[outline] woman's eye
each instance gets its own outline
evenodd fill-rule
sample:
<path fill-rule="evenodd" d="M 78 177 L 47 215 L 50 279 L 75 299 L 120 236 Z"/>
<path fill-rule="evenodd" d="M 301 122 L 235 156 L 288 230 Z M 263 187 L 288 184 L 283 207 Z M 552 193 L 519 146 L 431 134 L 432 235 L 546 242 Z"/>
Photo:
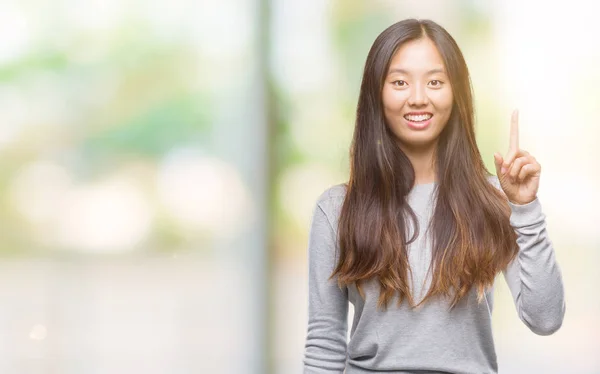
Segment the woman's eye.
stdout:
<path fill-rule="evenodd" d="M 440 87 L 442 84 L 442 82 L 438 80 L 432 80 L 431 82 L 430 80 L 430 85 L 432 85 L 434 87 Z"/>
<path fill-rule="evenodd" d="M 393 82 L 392 83 L 392 84 L 398 87 L 404 87 L 406 84 L 406 82 L 402 80 L 397 80 Z"/>

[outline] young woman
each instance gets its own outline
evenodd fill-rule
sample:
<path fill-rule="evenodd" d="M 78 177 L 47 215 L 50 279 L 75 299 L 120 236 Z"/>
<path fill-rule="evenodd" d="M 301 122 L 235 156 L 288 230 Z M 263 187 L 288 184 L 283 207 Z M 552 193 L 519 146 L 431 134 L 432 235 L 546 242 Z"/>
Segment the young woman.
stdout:
<path fill-rule="evenodd" d="M 442 27 L 432 21 L 408 19 L 392 25 L 377 37 L 367 57 L 359 96 L 354 134 L 350 155 L 351 169 L 348 183 L 330 187 L 319 198 L 314 211 L 308 245 L 309 269 L 309 316 L 304 357 L 304 373 L 461 373 L 466 374 L 497 373 L 498 367 L 492 332 L 493 287 L 496 276 L 502 272 L 512 294 L 519 317 L 530 330 L 539 335 L 549 335 L 560 328 L 565 312 L 564 286 L 537 193 L 542 168 L 533 156 L 518 147 L 518 113 L 512 115 L 509 153 L 504 157 L 495 153 L 496 176 L 486 170 L 476 143 L 470 78 L 464 58 L 455 41 Z M 349 342 L 347 337 L 349 301 L 355 307 Z"/>

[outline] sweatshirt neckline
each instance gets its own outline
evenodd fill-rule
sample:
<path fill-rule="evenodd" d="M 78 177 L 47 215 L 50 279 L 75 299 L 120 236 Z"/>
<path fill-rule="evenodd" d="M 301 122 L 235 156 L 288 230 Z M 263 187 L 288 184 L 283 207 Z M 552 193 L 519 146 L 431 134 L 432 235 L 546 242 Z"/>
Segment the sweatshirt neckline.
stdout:
<path fill-rule="evenodd" d="M 438 182 L 433 181 L 433 182 L 424 183 L 416 184 L 412 187 L 414 188 L 425 187 L 429 186 L 433 186 Z"/>

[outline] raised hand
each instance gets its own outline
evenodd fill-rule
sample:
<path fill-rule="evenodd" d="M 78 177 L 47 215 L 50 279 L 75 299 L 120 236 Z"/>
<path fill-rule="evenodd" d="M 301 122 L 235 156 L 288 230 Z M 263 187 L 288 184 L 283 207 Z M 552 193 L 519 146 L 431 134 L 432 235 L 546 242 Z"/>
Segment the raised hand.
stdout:
<path fill-rule="evenodd" d="M 526 151 L 519 148 L 518 123 L 518 111 L 514 109 L 511 119 L 509 151 L 504 159 L 497 151 L 494 156 L 496 171 L 502 188 L 509 201 L 515 204 L 522 205 L 529 203 L 535 199 L 538 191 L 541 171 L 541 165 L 537 162 L 535 158 Z"/>

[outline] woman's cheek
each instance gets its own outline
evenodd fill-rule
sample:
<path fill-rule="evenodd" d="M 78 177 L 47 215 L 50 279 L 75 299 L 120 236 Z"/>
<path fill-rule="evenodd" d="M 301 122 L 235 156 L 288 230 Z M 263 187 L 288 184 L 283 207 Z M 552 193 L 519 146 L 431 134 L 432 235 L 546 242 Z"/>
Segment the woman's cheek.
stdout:
<path fill-rule="evenodd" d="M 385 110 L 391 114 L 397 112 L 401 106 L 393 93 L 386 93 L 388 94 L 384 96 L 384 98 L 383 102 Z"/>
<path fill-rule="evenodd" d="M 402 91 L 398 90 L 396 90 L 391 93 L 391 99 L 390 108 L 395 111 L 402 111 L 403 108 L 406 102 L 406 93 Z"/>
<path fill-rule="evenodd" d="M 452 92 L 450 88 L 444 88 L 444 89 L 437 91 L 435 97 L 435 101 L 437 102 L 437 106 L 441 109 L 449 109 L 452 107 L 453 101 L 453 97 Z"/>

